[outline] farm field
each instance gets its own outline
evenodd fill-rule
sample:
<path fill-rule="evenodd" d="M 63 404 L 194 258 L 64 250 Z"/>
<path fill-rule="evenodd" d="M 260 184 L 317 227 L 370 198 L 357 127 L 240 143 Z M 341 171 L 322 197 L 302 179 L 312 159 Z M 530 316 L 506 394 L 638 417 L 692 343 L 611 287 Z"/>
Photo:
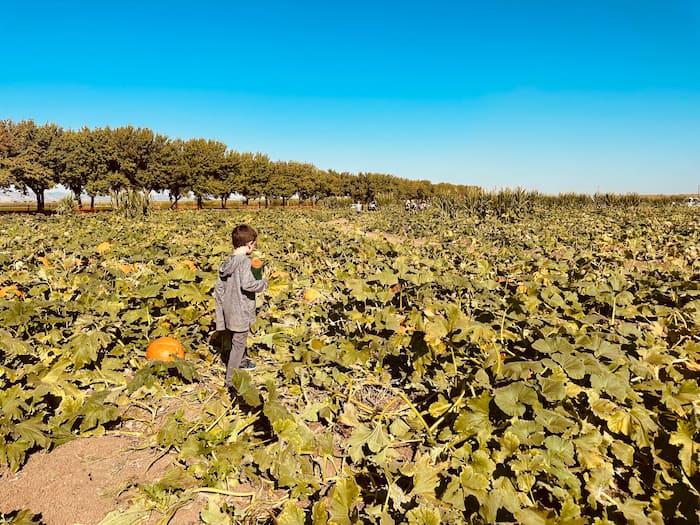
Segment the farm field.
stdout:
<path fill-rule="evenodd" d="M 697 523 L 700 518 L 700 425 L 700 216 L 692 207 L 644 206 L 537 207 L 522 216 L 477 216 L 435 208 L 411 214 L 397 208 L 359 215 L 347 209 L 154 211 L 146 218 L 126 219 L 117 214 L 0 216 L 0 523 L 160 523 L 397 524 L 520 523 L 524 524 Z M 230 230 L 241 222 L 258 229 L 258 251 L 272 277 L 269 291 L 259 296 L 259 316 L 248 344 L 257 369 L 237 372 L 233 394 L 223 388 L 224 365 L 214 349 L 212 293 L 218 266 L 230 250 Z M 99 467 L 61 506 L 56 488 L 69 484 L 32 464 L 60 455 L 62 472 L 76 473 Z M 181 340 L 187 357 L 170 363 L 145 360 L 146 346 L 161 335 Z M 41 484 L 19 491 L 23 472 L 42 472 Z M 82 443 L 85 451 L 60 454 Z"/>

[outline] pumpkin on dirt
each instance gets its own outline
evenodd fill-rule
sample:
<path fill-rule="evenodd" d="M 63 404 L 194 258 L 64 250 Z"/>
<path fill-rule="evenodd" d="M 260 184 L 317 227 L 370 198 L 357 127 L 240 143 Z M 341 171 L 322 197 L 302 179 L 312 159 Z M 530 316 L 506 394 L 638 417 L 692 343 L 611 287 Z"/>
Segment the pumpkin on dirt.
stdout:
<path fill-rule="evenodd" d="M 165 336 L 154 340 L 149 345 L 146 352 L 147 359 L 171 362 L 175 360 L 174 355 L 184 360 L 185 356 L 184 348 L 181 343 L 172 337 Z"/>

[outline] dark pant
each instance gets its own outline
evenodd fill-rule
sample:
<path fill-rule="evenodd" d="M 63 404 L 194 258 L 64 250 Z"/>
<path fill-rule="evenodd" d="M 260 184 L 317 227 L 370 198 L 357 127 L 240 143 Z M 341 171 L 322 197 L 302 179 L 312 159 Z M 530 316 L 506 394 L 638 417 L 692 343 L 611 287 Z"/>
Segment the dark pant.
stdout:
<path fill-rule="evenodd" d="M 248 331 L 242 332 L 235 332 L 226 330 L 221 333 L 221 350 L 224 357 L 228 355 L 227 367 L 225 381 L 225 386 L 229 387 L 233 370 L 240 367 L 245 355 Z"/>

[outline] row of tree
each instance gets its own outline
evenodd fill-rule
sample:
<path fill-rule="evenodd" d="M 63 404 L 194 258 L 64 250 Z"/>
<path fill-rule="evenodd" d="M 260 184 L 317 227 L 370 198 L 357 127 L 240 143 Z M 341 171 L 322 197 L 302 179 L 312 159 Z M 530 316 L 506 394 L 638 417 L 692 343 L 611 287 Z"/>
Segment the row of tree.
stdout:
<path fill-rule="evenodd" d="M 90 207 L 94 207 L 95 197 L 125 190 L 167 192 L 174 207 L 182 197 L 193 195 L 200 207 L 205 199 L 218 198 L 224 208 L 231 195 L 240 195 L 247 201 L 251 199 L 281 199 L 285 205 L 292 196 L 315 202 L 326 197 L 348 197 L 355 201 L 367 202 L 380 197 L 398 199 L 425 199 L 437 194 L 468 194 L 474 187 L 405 179 L 386 174 L 370 173 L 351 174 L 319 169 L 312 164 L 294 161 L 271 161 L 266 154 L 234 151 L 221 142 L 205 139 L 173 139 L 147 129 L 130 127 L 65 130 L 55 124 L 38 125 L 32 120 L 19 121 L 3 120 L 0 124 L 0 189 L 14 188 L 27 194 L 30 189 L 36 196 L 37 208 L 43 211 L 46 191 L 61 185 L 71 190 L 80 205 L 82 194 L 91 197 Z"/>

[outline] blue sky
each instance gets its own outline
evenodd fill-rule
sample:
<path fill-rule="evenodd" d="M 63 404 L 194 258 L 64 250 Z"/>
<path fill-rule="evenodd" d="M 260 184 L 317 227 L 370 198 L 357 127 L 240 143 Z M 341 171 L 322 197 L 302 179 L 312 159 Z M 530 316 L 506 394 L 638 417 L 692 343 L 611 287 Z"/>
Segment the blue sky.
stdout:
<path fill-rule="evenodd" d="M 0 67 L 0 119 L 47 121 L 68 129 L 131 125 L 180 139 L 199 137 L 223 141 L 231 150 L 267 153 L 272 160 L 295 160 L 338 171 L 387 173 L 405 178 L 478 185 L 488 190 L 519 187 L 549 193 L 630 192 L 680 194 L 697 192 L 700 184 L 700 0 L 670 0 L 543 0 L 398 2 L 236 1 L 124 1 L 12 2 L 2 8 L 3 63 Z"/>

